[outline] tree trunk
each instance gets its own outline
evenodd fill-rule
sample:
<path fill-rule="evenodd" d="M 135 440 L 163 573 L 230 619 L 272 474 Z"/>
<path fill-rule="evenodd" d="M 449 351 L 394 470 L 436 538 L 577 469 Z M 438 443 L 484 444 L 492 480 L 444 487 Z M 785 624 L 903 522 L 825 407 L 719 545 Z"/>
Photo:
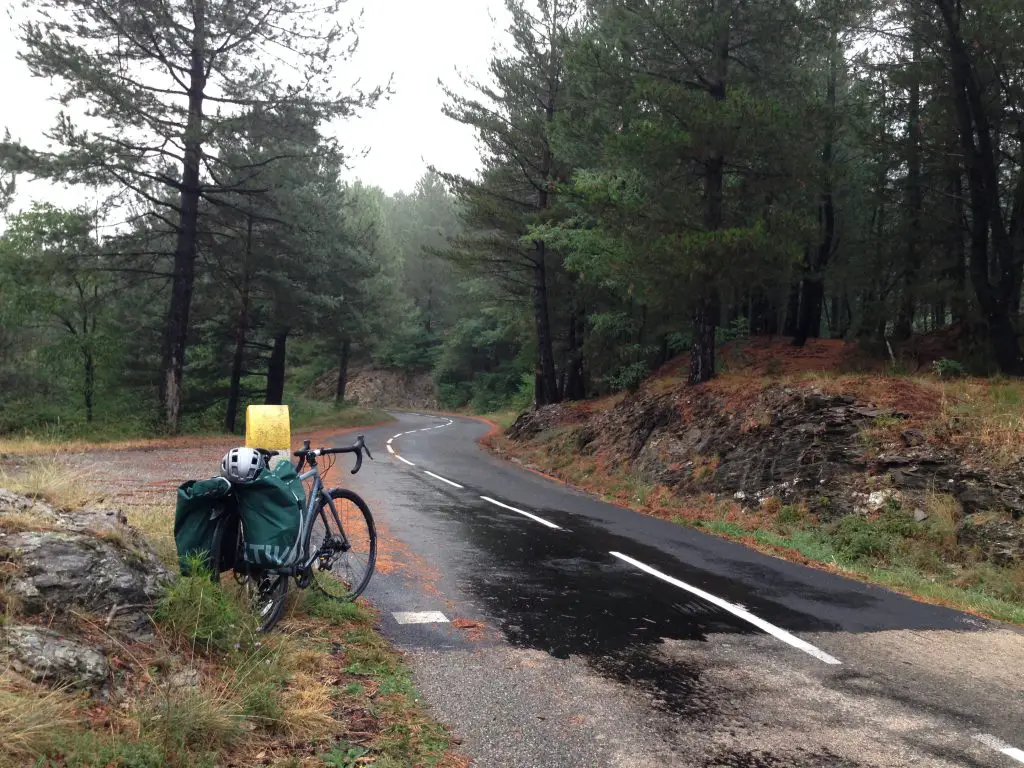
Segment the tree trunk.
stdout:
<path fill-rule="evenodd" d="M 765 335 L 770 337 L 778 334 L 778 312 L 766 294 L 761 290 L 755 290 L 751 296 L 748 328 L 750 336 Z"/>
<path fill-rule="evenodd" d="M 843 328 L 842 308 L 841 307 L 842 300 L 838 294 L 834 294 L 831 298 L 831 315 L 829 325 L 830 337 L 834 339 L 842 339 L 845 335 L 845 331 Z"/>
<path fill-rule="evenodd" d="M 712 276 L 704 287 L 694 317 L 694 324 L 689 383 L 693 385 L 710 380 L 715 374 L 715 345 L 719 310 L 717 290 Z M 709 96 L 716 102 L 725 101 L 727 94 L 727 78 L 730 47 L 731 11 L 731 0 L 716 0 L 715 6 L 719 27 L 715 45 L 711 76 L 708 87 Z M 704 215 L 706 232 L 720 231 L 724 224 L 724 182 L 725 158 L 722 149 L 712 148 L 705 165 L 705 208 Z"/>
<path fill-rule="evenodd" d="M 538 406 L 556 403 L 559 399 L 559 390 L 553 351 L 553 342 L 548 303 L 547 274 L 547 250 L 544 241 L 535 241 L 533 245 L 532 266 L 532 291 L 533 311 L 538 343 L 538 366 L 535 401 Z M 545 115 L 545 121 L 549 126 L 554 122 L 556 110 L 555 98 L 560 84 L 557 42 L 558 0 L 550 8 L 550 24 L 548 42 L 548 53 L 547 90 L 541 97 Z M 542 214 L 551 207 L 551 192 L 553 188 L 554 154 L 546 144 L 540 166 L 541 176 L 537 191 L 536 210 Z"/>
<path fill-rule="evenodd" d="M 339 358 L 339 371 L 336 390 L 336 404 L 340 405 L 344 402 L 346 393 L 347 385 L 351 343 L 349 339 L 345 338 L 342 343 Z"/>
<path fill-rule="evenodd" d="M 83 376 L 83 392 L 87 423 L 92 423 L 94 416 L 95 367 L 95 360 L 91 349 L 87 346 L 83 346 L 82 351 L 84 367 Z"/>
<path fill-rule="evenodd" d="M 284 329 L 275 335 L 268 367 L 267 389 L 265 401 L 266 405 L 279 405 L 283 404 L 284 387 L 285 383 L 286 343 L 290 329 Z"/>
<path fill-rule="evenodd" d="M 694 316 L 693 341 L 691 352 L 689 383 L 693 385 L 708 381 L 715 376 L 715 340 L 718 309 L 713 298 L 708 298 L 701 303 Z"/>
<path fill-rule="evenodd" d="M 250 287 L 249 260 L 251 255 L 253 222 L 251 214 L 247 218 L 247 230 L 240 296 L 240 304 L 235 333 L 235 343 L 230 378 L 225 425 L 228 433 L 234 433 L 237 425 L 237 413 L 240 396 L 245 346 L 247 338 L 250 302 Z"/>
<path fill-rule="evenodd" d="M 960 33 L 959 6 L 950 0 L 936 0 L 947 29 L 947 39 L 960 141 L 966 163 L 972 220 L 970 270 L 971 281 L 986 323 L 997 362 L 1002 373 L 1015 376 L 1024 375 L 1024 356 L 1021 352 L 1018 332 L 1011 313 L 1014 302 L 1013 291 L 1016 285 L 1016 259 L 1014 238 L 1005 225 L 1005 218 L 999 195 L 999 173 L 991 123 L 968 45 Z M 990 233 L 995 259 L 993 266 L 998 281 L 994 287 L 989 278 L 989 237 Z"/>
<path fill-rule="evenodd" d="M 819 205 L 819 224 L 821 228 L 821 238 L 816 253 L 810 248 L 805 255 L 807 268 L 801 284 L 798 321 L 793 341 L 794 346 L 804 346 L 808 338 L 819 338 L 821 334 L 821 325 L 824 297 L 824 272 L 831 258 L 835 240 L 835 209 L 833 193 L 832 168 L 834 163 L 835 119 L 837 96 L 839 42 L 837 33 L 833 31 L 828 83 L 826 96 L 829 112 L 822 155 L 825 177 Z"/>
<path fill-rule="evenodd" d="M 565 400 L 582 400 L 585 396 L 585 389 L 583 377 L 582 336 L 580 329 L 582 313 L 574 306 L 569 319 L 568 346 L 568 352 L 566 370 L 566 381 L 564 395 Z"/>
<path fill-rule="evenodd" d="M 808 276 L 803 279 L 801 286 L 799 312 L 796 333 L 793 338 L 793 345 L 797 347 L 803 347 L 809 338 L 819 338 L 821 334 L 821 326 L 824 298 L 824 285 L 820 276 Z"/>
<path fill-rule="evenodd" d="M 951 199 L 947 235 L 947 258 L 949 266 L 948 277 L 951 284 L 950 299 L 950 307 L 953 323 L 959 323 L 965 327 L 969 324 L 969 311 L 967 293 L 967 276 L 966 272 L 967 256 L 964 241 L 963 221 L 965 216 L 963 181 L 963 172 L 959 162 L 954 162 L 949 169 L 948 191 Z M 957 151 L 954 147 L 950 152 L 951 157 Z"/>
<path fill-rule="evenodd" d="M 538 338 L 538 368 L 540 388 L 536 395 L 537 405 L 548 405 L 558 401 L 557 380 L 553 352 L 553 345 L 548 304 L 545 257 L 545 243 L 537 242 L 534 246 L 532 277 L 532 291 L 534 319 Z"/>
<path fill-rule="evenodd" d="M 160 394 L 167 426 L 174 432 L 179 431 L 182 414 L 182 383 L 189 325 L 189 316 L 194 285 L 197 242 L 200 187 L 200 166 L 202 150 L 203 105 L 206 77 L 204 60 L 206 36 L 205 0 L 195 0 L 193 7 L 193 28 L 188 98 L 188 112 L 185 136 L 180 198 L 179 224 L 174 258 L 171 297 L 165 328 L 163 347 L 163 375 Z"/>
<path fill-rule="evenodd" d="M 797 336 L 800 313 L 800 305 L 802 281 L 796 281 L 790 288 L 786 311 L 785 320 L 783 327 L 783 335 L 791 338 Z"/>
<path fill-rule="evenodd" d="M 922 189 L 921 130 L 921 82 L 918 67 L 921 56 L 921 39 L 916 22 L 911 28 L 913 39 L 913 77 L 910 89 L 908 132 L 908 161 L 907 194 L 909 221 L 906 261 L 903 278 L 903 287 L 899 312 L 894 331 L 896 340 L 906 340 L 912 335 L 917 303 L 916 292 L 921 266 L 921 251 L 920 247 L 923 199 Z M 917 11 L 915 7 L 915 22 Z"/>

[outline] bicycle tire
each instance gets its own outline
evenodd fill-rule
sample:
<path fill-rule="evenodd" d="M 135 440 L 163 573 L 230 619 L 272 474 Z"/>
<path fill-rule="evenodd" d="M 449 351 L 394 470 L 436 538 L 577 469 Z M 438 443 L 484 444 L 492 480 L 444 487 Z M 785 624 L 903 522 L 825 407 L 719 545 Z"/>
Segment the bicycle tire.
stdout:
<path fill-rule="evenodd" d="M 377 552 L 377 539 L 375 525 L 370 509 L 364 500 L 353 491 L 346 489 L 333 489 L 329 493 L 332 500 L 347 500 L 357 508 L 365 525 L 366 550 L 362 555 L 366 560 L 366 570 L 356 585 L 339 576 L 333 562 L 328 573 L 318 568 L 321 562 L 314 562 L 312 568 L 312 584 L 321 592 L 331 598 L 346 601 L 353 601 L 364 592 L 374 572 Z M 314 541 L 326 541 L 326 531 L 336 531 L 337 522 L 325 500 L 321 499 L 318 505 L 306 539 L 306 552 L 312 553 L 321 551 L 321 544 Z M 362 543 L 363 531 L 348 530 L 351 526 L 346 526 L 346 535 L 350 541 L 357 541 L 356 547 Z M 344 595 L 330 591 L 334 585 L 330 581 L 339 581 L 346 587 Z M 351 555 L 351 550 L 343 555 Z"/>
<path fill-rule="evenodd" d="M 286 604 L 289 578 L 283 575 L 259 570 L 238 572 L 233 570 L 234 580 L 243 590 L 258 621 L 258 632 L 267 633 L 274 627 L 282 615 Z M 242 542 L 242 529 L 239 525 L 237 540 L 237 562 L 241 562 Z M 260 584 L 265 580 L 275 580 L 268 587 Z"/>

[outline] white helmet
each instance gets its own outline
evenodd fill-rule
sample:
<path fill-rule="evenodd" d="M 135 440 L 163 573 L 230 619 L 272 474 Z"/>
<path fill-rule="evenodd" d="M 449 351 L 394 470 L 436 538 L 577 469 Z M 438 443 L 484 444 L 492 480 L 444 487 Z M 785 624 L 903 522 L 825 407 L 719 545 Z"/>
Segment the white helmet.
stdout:
<path fill-rule="evenodd" d="M 230 450 L 222 460 L 222 475 L 232 482 L 241 483 L 247 483 L 253 481 L 265 466 L 265 461 L 261 453 L 253 449 L 245 447 L 238 447 Z"/>

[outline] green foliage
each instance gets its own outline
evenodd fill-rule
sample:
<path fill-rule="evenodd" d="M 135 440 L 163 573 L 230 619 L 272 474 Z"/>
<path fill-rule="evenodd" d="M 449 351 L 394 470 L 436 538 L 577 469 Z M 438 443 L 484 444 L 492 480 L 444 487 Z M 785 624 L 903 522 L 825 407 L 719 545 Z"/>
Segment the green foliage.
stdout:
<path fill-rule="evenodd" d="M 934 362 L 932 366 L 932 370 L 937 377 L 943 379 L 961 378 L 967 376 L 967 370 L 959 361 L 944 358 Z"/>
<path fill-rule="evenodd" d="M 189 565 L 191 576 L 182 576 L 172 583 L 157 603 L 154 618 L 182 642 L 204 652 L 218 651 L 227 652 L 240 643 L 248 643 L 255 635 L 258 625 L 255 617 L 240 600 L 212 581 L 208 572 L 203 572 L 203 562 L 197 559 Z"/>
<path fill-rule="evenodd" d="M 160 746 L 144 741 L 123 741 L 103 738 L 91 733 L 58 736 L 50 753 L 59 757 L 44 756 L 35 763 L 36 768 L 164 768 L 167 764 L 166 755 Z"/>
<path fill-rule="evenodd" d="M 362 603 L 349 601 L 342 601 L 332 598 L 318 590 L 312 589 L 304 593 L 302 606 L 304 611 L 313 616 L 325 619 L 340 626 L 361 625 L 371 625 L 373 620 L 373 615 Z"/>
<path fill-rule="evenodd" d="M 362 758 L 369 754 L 368 748 L 351 745 L 341 741 L 330 753 L 321 755 L 321 759 L 328 766 L 332 768 L 354 768 L 362 764 Z"/>
<path fill-rule="evenodd" d="M 442 405 L 449 408 L 457 408 L 469 405 L 479 413 L 499 410 L 515 400 L 522 402 L 524 398 L 524 382 L 529 376 L 530 398 L 532 402 L 532 370 L 523 354 L 528 347 L 525 337 L 528 333 L 521 318 L 501 307 L 489 307 L 485 305 L 478 312 L 459 321 L 447 333 L 434 369 L 434 378 L 438 385 Z M 477 282 L 470 292 L 478 296 L 485 288 Z"/>
<path fill-rule="evenodd" d="M 896 557 L 900 551 L 904 540 L 916 537 L 920 532 L 912 518 L 897 507 L 892 507 L 885 510 L 878 520 L 874 521 L 857 515 L 848 515 L 837 521 L 829 530 L 829 537 L 834 547 L 848 562 L 875 561 L 885 561 Z"/>
<path fill-rule="evenodd" d="M 728 325 L 717 328 L 717 341 L 721 344 L 748 338 L 749 334 L 749 319 L 741 316 L 734 319 Z"/>

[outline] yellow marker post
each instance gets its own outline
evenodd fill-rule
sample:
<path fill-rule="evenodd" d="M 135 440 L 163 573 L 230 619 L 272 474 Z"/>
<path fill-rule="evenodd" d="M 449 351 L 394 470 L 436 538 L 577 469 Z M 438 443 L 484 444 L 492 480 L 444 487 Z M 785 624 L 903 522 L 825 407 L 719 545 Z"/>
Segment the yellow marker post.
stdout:
<path fill-rule="evenodd" d="M 250 448 L 257 448 L 272 451 L 282 451 L 286 453 L 291 450 L 290 418 L 288 405 L 248 405 L 246 412 L 246 436 L 245 445 Z"/>

